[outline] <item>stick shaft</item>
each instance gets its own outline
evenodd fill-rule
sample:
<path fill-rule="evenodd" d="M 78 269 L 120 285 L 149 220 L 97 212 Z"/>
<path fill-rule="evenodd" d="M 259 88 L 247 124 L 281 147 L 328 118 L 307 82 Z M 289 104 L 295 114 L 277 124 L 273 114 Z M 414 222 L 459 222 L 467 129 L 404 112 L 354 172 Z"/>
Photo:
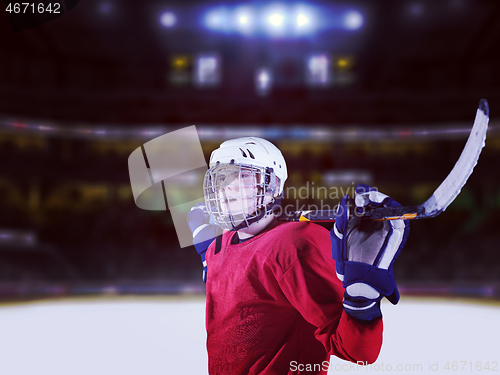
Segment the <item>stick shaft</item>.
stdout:
<path fill-rule="evenodd" d="M 410 219 L 420 219 L 424 217 L 418 216 L 424 213 L 424 209 L 420 206 L 404 206 L 402 207 L 389 207 L 379 208 L 368 211 L 362 216 L 365 218 L 375 220 L 381 220 L 385 221 L 387 220 Z M 285 221 L 302 221 L 325 222 L 335 222 L 336 215 L 336 210 L 312 210 L 310 211 L 294 211 L 285 213 L 280 216 L 278 220 Z"/>
<path fill-rule="evenodd" d="M 460 156 L 452 170 L 441 184 L 427 201 L 417 206 L 387 207 L 378 208 L 367 211 L 361 215 L 365 218 L 375 220 L 421 219 L 435 217 L 445 210 L 457 196 L 471 174 L 479 158 L 481 151 L 485 144 L 486 135 L 489 118 L 489 107 L 486 99 L 481 99 L 478 108 L 473 126 L 466 144 Z M 278 218 L 283 221 L 304 221 L 327 222 L 335 222 L 336 210 L 318 210 L 316 211 L 303 211 L 285 212 Z M 355 214 L 351 211 L 351 215 Z"/>

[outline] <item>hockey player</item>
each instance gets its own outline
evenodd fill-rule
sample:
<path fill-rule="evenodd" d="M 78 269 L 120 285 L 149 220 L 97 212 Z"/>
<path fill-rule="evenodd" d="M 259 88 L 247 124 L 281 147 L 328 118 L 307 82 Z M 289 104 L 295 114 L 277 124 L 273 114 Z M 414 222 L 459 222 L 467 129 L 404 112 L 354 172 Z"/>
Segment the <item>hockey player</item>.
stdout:
<path fill-rule="evenodd" d="M 381 222 L 363 220 L 359 214 L 365 207 L 398 205 L 394 200 L 365 185 L 358 185 L 354 199 L 345 196 L 339 205 L 337 219 L 331 233 L 319 225 L 307 222 L 283 222 L 277 220 L 287 174 L 286 163 L 279 149 L 262 138 L 249 137 L 225 141 L 210 157 L 210 168 L 204 179 L 205 206 L 196 206 L 188 216 L 188 223 L 193 233 L 194 241 L 204 263 L 204 277 L 206 281 L 206 315 L 207 345 L 210 374 L 327 374 L 331 354 L 349 361 L 365 364 L 375 362 L 381 348 L 383 327 L 379 302 L 385 295 L 394 305 L 399 299 L 392 268 L 394 261 L 404 245 L 409 231 L 408 223 L 401 220 Z M 213 241 L 218 232 L 220 227 L 225 231 Z"/>

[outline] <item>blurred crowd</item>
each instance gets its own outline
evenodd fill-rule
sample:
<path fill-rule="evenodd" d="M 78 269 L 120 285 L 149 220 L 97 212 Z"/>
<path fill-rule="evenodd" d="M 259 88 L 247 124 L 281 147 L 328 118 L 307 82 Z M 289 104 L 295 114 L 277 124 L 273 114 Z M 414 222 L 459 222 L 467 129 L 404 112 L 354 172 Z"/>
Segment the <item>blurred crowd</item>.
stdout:
<path fill-rule="evenodd" d="M 199 280 L 202 268 L 194 247 L 180 248 L 170 214 L 166 211 L 144 211 L 135 206 L 129 182 L 127 158 L 132 149 L 124 151 L 96 147 L 91 141 L 46 138 L 21 147 L 18 138 L 0 137 L 0 227 L 0 282 L 17 281 L 98 281 L 106 282 L 134 281 L 188 281 Z M 409 242 L 397 261 L 396 278 L 406 281 L 461 282 L 500 281 L 500 253 L 495 249 L 500 236 L 496 230 L 496 219 L 500 211 L 500 181 L 494 167 L 500 151 L 494 138 L 491 146 L 486 148 L 471 178 L 454 203 L 439 217 L 429 220 L 413 221 Z M 287 160 L 290 177 L 287 186 L 297 188 L 311 183 L 328 188 L 328 177 L 339 171 L 367 171 L 368 181 L 342 182 L 347 188 L 358 182 L 368 182 L 405 205 L 422 203 L 448 174 L 462 150 L 464 140 L 419 143 L 372 144 L 368 143 L 334 144 L 288 141 L 277 142 Z M 31 232 L 36 240 L 30 246 L 1 242 L 3 230 L 21 230 Z M 329 197 L 308 195 L 299 199 L 293 196 L 286 197 L 285 204 L 318 205 L 327 201 L 333 206 L 338 202 L 328 201 Z M 212 145 L 202 145 L 208 161 Z M 332 224 L 320 224 L 330 229 Z"/>

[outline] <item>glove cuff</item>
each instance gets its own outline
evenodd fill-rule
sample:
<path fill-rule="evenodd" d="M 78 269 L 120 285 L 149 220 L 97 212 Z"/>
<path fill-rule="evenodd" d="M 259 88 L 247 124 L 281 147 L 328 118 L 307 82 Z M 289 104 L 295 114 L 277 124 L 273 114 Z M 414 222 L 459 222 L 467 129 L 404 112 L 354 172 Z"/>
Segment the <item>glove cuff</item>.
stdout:
<path fill-rule="evenodd" d="M 389 270 L 381 269 L 372 265 L 359 262 L 346 261 L 344 265 L 344 288 L 352 284 L 360 281 L 371 286 L 378 291 L 381 295 L 386 296 L 392 295 L 396 287 L 396 285 L 391 266 Z"/>
<path fill-rule="evenodd" d="M 344 298 L 343 306 L 345 312 L 357 321 L 364 324 L 368 324 L 372 323 L 376 319 L 382 317 L 380 306 L 380 299 L 372 300 L 360 297 L 352 297 L 345 293 Z"/>

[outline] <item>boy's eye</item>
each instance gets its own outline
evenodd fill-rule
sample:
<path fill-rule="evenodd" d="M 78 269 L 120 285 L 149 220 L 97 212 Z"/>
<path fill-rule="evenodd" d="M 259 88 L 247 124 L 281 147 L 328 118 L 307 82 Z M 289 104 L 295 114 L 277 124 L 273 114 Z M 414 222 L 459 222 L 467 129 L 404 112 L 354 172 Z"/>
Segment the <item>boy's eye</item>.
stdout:
<path fill-rule="evenodd" d="M 214 177 L 216 178 L 213 178 L 217 181 L 221 182 L 225 181 L 226 177 L 223 175 L 215 175 Z"/>

